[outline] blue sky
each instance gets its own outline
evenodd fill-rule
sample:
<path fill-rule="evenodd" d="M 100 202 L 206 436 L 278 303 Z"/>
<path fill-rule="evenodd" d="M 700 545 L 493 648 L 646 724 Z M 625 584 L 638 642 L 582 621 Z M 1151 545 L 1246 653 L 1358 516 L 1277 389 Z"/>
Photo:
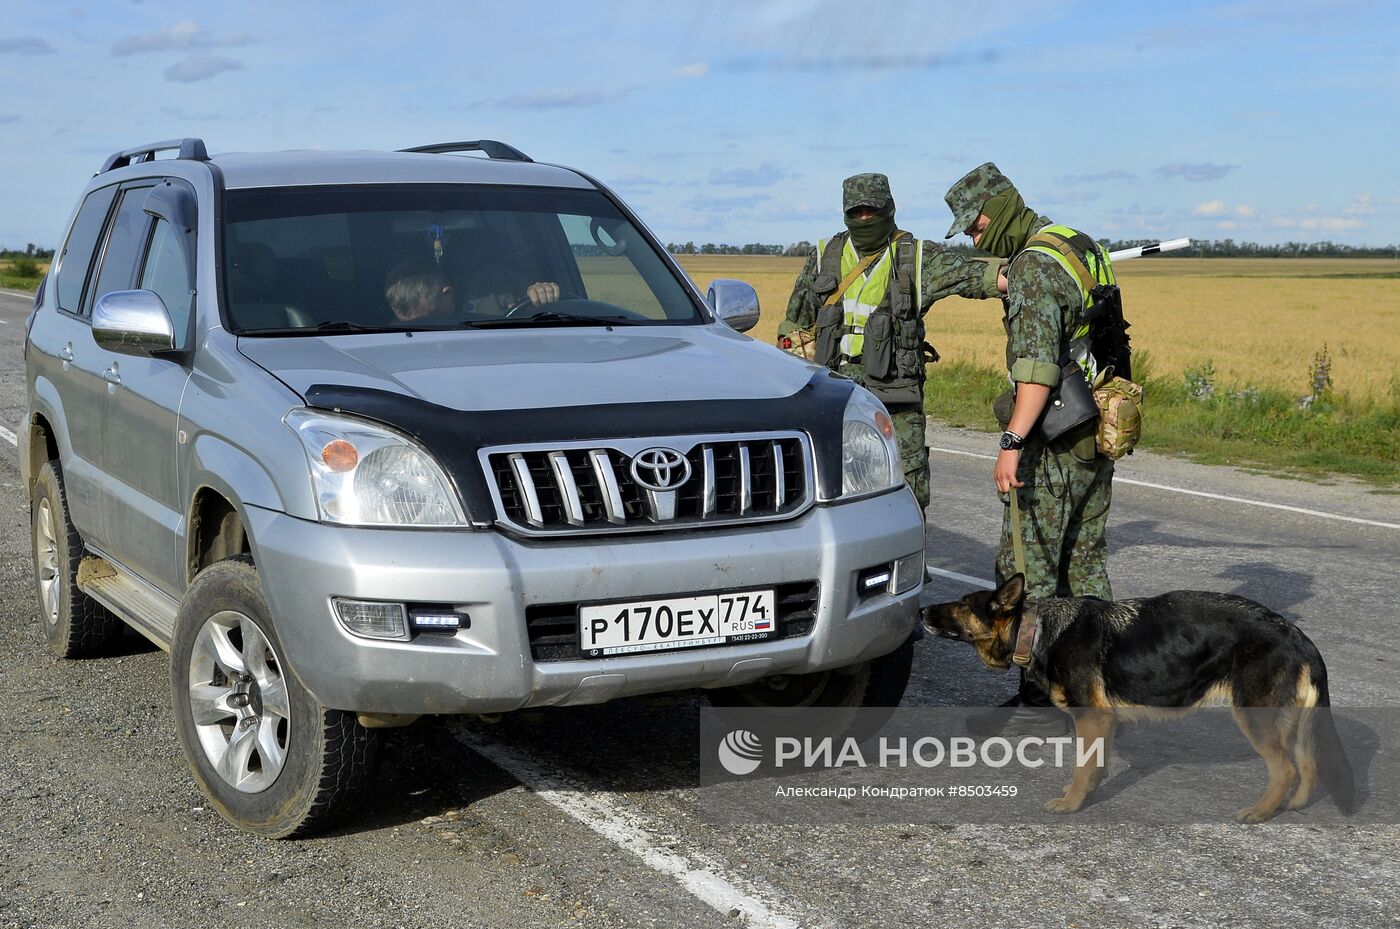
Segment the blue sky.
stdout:
<path fill-rule="evenodd" d="M 827 0 L 513 2 L 341 2 L 190 4 L 112 0 L 99 6 L 60 2 L 0 2 L 0 245 L 55 244 L 83 183 L 111 150 L 184 134 L 204 137 L 211 152 L 297 148 L 391 148 L 465 138 L 501 138 L 539 159 L 577 166 L 615 187 L 665 241 L 786 243 L 839 230 L 839 182 L 846 174 L 877 169 L 891 175 L 901 227 L 939 237 L 950 220 L 941 195 L 966 169 L 992 159 L 1021 187 L 1030 206 L 1105 238 L 1168 236 L 1400 244 L 1400 4 L 1375 0 L 1250 0 L 1145 4 Z"/>

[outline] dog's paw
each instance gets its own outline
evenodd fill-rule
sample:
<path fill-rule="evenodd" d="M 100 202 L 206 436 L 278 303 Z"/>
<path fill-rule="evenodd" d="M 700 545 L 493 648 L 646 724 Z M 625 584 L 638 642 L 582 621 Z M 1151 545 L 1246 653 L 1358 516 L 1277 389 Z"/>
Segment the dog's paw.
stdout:
<path fill-rule="evenodd" d="M 1078 801 L 1073 800 L 1064 796 L 1047 801 L 1044 805 L 1044 809 L 1049 812 L 1059 814 L 1065 814 L 1077 812 L 1082 806 L 1082 800 Z"/>
<path fill-rule="evenodd" d="M 1255 824 L 1264 822 L 1270 819 L 1275 815 L 1273 811 L 1261 811 L 1255 807 L 1243 808 L 1235 814 L 1234 818 L 1236 822 L 1243 824 Z"/>

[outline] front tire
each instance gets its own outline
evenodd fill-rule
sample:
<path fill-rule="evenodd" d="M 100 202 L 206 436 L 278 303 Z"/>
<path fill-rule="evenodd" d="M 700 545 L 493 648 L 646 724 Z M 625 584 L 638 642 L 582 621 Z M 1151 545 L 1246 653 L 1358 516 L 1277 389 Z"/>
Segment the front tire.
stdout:
<path fill-rule="evenodd" d="M 58 657 L 68 659 L 95 656 L 107 651 L 122 634 L 123 622 L 78 587 L 77 576 L 84 549 L 83 541 L 70 521 L 62 476 L 55 461 L 47 461 L 36 475 L 31 497 L 31 537 L 41 625 L 50 648 Z"/>
<path fill-rule="evenodd" d="M 242 829 L 273 838 L 303 836 L 333 825 L 353 807 L 372 778 L 378 754 L 379 733 L 361 727 L 353 714 L 323 707 L 301 686 L 286 664 L 255 566 L 246 555 L 214 563 L 198 575 L 182 600 L 171 650 L 172 700 L 181 744 L 200 788 L 222 816 Z"/>

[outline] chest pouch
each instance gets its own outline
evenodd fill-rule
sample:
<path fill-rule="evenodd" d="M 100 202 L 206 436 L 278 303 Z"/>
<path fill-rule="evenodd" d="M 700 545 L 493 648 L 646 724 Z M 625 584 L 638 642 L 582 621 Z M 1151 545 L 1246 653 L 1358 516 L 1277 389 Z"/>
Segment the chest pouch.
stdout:
<path fill-rule="evenodd" d="M 815 351 L 813 359 L 815 363 L 834 368 L 839 357 L 841 335 L 843 331 L 844 310 L 840 302 L 825 304 L 818 309 L 814 328 L 815 344 Z"/>
<path fill-rule="evenodd" d="M 815 276 L 810 286 L 812 291 L 815 295 L 824 299 L 835 291 L 839 282 L 835 274 L 823 272 Z"/>

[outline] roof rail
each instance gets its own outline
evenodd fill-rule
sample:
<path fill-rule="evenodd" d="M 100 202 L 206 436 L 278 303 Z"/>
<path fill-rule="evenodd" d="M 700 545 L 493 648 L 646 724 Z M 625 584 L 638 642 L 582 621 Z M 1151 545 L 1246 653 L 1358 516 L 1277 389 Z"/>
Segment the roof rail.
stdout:
<path fill-rule="evenodd" d="M 150 143 L 117 152 L 107 158 L 98 174 L 133 164 L 154 160 L 157 152 L 172 150 L 178 150 L 177 158 L 186 160 L 205 161 L 209 159 L 204 141 L 200 138 L 189 137 Z"/>
<path fill-rule="evenodd" d="M 512 146 L 495 140 L 484 139 L 480 140 L 433 144 L 399 150 L 405 152 L 439 154 L 472 151 L 481 151 L 491 159 L 533 162 L 531 158 Z"/>

